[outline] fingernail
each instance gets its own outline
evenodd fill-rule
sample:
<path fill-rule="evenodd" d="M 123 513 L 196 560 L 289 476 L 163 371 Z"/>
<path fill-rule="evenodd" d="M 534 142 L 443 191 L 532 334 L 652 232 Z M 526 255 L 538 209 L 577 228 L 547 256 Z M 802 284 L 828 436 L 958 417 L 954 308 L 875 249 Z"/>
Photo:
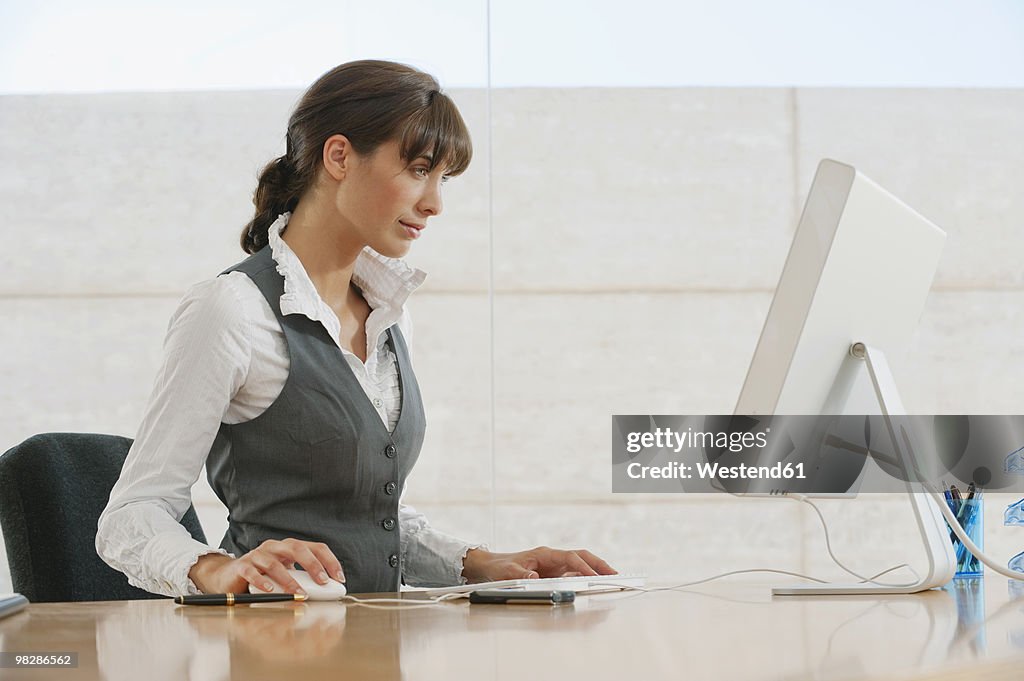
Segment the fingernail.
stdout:
<path fill-rule="evenodd" d="M 295 592 L 296 594 L 303 595 L 307 595 L 306 591 L 300 587 L 298 587 Z"/>
<path fill-rule="evenodd" d="M 328 576 L 326 572 L 319 572 L 316 579 L 318 583 L 324 584 L 329 580 Z"/>
<path fill-rule="evenodd" d="M 265 582 L 262 584 L 262 588 L 266 591 L 270 591 L 273 589 L 273 585 L 269 582 Z"/>
<path fill-rule="evenodd" d="M 336 574 L 337 580 L 343 583 L 345 582 L 345 576 L 343 572 L 339 570 Z"/>

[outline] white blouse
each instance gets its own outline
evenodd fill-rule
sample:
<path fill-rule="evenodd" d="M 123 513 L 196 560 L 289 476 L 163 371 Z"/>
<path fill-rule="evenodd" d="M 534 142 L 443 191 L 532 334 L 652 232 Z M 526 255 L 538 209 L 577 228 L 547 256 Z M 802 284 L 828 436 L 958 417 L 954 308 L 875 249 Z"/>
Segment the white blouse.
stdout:
<path fill-rule="evenodd" d="M 179 522 L 191 502 L 191 488 L 198 478 L 222 422 L 233 424 L 254 419 L 270 406 L 283 389 L 289 370 L 289 356 L 283 332 L 264 295 L 246 274 L 236 271 L 190 287 L 171 319 L 164 345 L 164 358 L 140 426 L 121 473 L 98 524 L 96 547 L 101 559 L 127 575 L 130 584 L 151 592 L 172 595 L 199 593 L 187 574 L 201 555 L 222 551 L 195 541 Z M 423 282 L 426 273 L 365 248 L 356 261 L 352 277 L 372 310 L 365 324 L 367 340 L 366 364 L 339 344 L 340 322 L 331 308 L 321 299 L 299 259 L 280 236 L 291 215 L 284 212 L 269 228 L 269 244 L 279 273 L 284 277 L 284 293 L 279 300 L 282 314 L 302 314 L 322 324 L 337 345 L 389 432 L 395 430 L 402 398 L 395 355 L 386 344 L 386 329 L 396 322 L 410 347 L 413 327 L 404 305 L 409 295 Z M 462 584 L 462 561 L 467 551 L 483 545 L 465 542 L 432 528 L 423 514 L 399 501 L 399 519 L 405 583 L 416 586 Z"/>

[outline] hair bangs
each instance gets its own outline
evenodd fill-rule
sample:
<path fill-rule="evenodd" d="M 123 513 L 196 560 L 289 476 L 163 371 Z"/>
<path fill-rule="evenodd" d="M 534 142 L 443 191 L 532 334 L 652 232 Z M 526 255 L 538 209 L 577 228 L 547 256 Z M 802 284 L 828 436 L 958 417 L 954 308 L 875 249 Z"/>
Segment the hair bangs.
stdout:
<path fill-rule="evenodd" d="M 430 171 L 439 166 L 444 169 L 446 175 L 457 176 L 465 171 L 472 159 L 472 142 L 466 125 L 454 103 L 446 94 L 434 91 L 431 96 L 429 104 L 408 119 L 401 140 L 401 155 L 408 163 L 420 157 L 430 158 Z"/>

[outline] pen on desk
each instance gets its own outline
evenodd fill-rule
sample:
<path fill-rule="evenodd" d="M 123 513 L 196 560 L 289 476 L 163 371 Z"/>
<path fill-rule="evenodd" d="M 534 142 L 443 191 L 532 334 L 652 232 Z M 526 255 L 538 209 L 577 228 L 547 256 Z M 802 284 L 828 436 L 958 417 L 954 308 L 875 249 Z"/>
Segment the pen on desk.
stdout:
<path fill-rule="evenodd" d="M 173 599 L 176 604 L 191 605 L 229 605 L 272 602 L 304 601 L 308 598 L 306 594 L 276 593 L 238 594 L 226 593 L 228 594 L 206 594 L 178 596 Z"/>

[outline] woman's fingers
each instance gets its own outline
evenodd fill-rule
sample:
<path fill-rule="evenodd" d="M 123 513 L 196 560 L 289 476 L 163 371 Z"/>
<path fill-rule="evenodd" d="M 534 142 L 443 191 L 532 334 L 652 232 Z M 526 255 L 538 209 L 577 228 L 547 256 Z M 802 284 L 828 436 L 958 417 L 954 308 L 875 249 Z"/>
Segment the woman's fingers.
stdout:
<path fill-rule="evenodd" d="M 282 540 L 267 540 L 246 556 L 260 572 L 268 575 L 284 589 L 292 593 L 302 592 L 301 587 L 287 572 L 297 564 L 303 568 L 317 584 L 326 584 L 332 577 L 340 582 L 346 581 L 340 562 L 326 544 L 289 538 Z"/>
<path fill-rule="evenodd" d="M 304 594 L 306 593 L 290 574 L 286 568 L 279 561 L 273 561 L 266 571 L 266 574 L 286 592 L 296 594 Z"/>
<path fill-rule="evenodd" d="M 240 562 L 238 569 L 238 574 L 249 583 L 266 592 L 272 591 L 274 586 L 270 579 L 250 562 Z"/>
<path fill-rule="evenodd" d="M 294 548 L 294 559 L 313 579 L 317 584 L 326 584 L 329 580 L 329 576 L 324 566 L 319 559 L 310 548 L 311 543 L 304 542 L 300 542 Z"/>
<path fill-rule="evenodd" d="M 575 552 L 595 570 L 599 574 L 605 575 L 618 574 L 616 570 L 611 567 L 608 563 L 588 550 L 580 549 Z"/>
<path fill-rule="evenodd" d="M 326 570 L 328 574 L 339 582 L 344 583 L 345 577 L 341 563 L 326 544 L 320 543 L 312 543 L 309 548 Z"/>
<path fill-rule="evenodd" d="M 566 562 L 569 572 L 576 572 L 578 576 L 594 576 L 598 574 L 577 552 L 571 551 L 566 551 Z"/>
<path fill-rule="evenodd" d="M 298 541 L 294 548 L 294 559 L 318 584 L 325 584 L 332 578 L 344 584 L 345 579 L 341 563 L 326 544 L 318 542 L 301 542 Z"/>

